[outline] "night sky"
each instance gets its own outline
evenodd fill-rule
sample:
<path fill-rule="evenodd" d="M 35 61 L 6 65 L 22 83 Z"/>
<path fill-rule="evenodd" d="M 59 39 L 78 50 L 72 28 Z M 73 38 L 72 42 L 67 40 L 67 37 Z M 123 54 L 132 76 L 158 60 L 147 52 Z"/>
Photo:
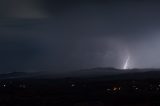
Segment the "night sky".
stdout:
<path fill-rule="evenodd" d="M 126 68 L 160 68 L 160 2 L 152 0 L 104 0 L 106 1 L 98 0 L 52 0 L 1 0 L 0 3 L 0 73 L 18 71 L 49 71 L 60 70 L 64 71 L 69 70 L 82 69 L 98 67 L 113 67 L 122 69 L 128 60 Z"/>

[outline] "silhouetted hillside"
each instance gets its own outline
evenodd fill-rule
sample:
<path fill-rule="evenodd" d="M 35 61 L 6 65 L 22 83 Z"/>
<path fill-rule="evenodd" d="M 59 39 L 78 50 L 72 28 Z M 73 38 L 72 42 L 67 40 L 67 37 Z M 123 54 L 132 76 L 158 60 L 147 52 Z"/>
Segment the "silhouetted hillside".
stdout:
<path fill-rule="evenodd" d="M 77 77 L 84 78 L 82 77 L 89 78 L 99 77 L 103 78 L 103 77 L 107 79 L 137 79 L 154 78 L 160 78 L 160 69 L 130 69 L 126 70 L 111 68 L 95 68 L 91 69 L 86 69 L 75 71 L 66 72 L 62 73 L 43 72 L 15 72 L 4 74 L 0 74 L 0 79 L 17 78 L 54 78 L 72 78 Z"/>

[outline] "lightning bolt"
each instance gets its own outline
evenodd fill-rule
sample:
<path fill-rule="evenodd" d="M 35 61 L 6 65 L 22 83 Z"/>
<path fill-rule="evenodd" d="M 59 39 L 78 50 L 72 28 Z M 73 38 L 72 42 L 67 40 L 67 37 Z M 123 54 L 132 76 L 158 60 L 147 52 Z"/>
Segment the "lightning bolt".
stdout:
<path fill-rule="evenodd" d="M 123 69 L 128 69 L 129 68 L 129 64 L 130 56 L 127 56 L 127 58 L 123 67 Z"/>

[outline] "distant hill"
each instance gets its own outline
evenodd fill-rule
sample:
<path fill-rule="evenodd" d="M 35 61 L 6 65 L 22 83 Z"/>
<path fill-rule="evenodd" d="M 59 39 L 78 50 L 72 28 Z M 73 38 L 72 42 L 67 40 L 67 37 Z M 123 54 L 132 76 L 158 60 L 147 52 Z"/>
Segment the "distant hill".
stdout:
<path fill-rule="evenodd" d="M 138 79 L 155 78 L 160 78 L 160 69 L 131 69 L 125 70 L 121 69 L 109 68 L 94 68 L 90 69 L 86 69 L 80 70 L 75 71 L 54 73 L 54 70 L 53 72 L 49 71 L 51 72 L 13 72 L 5 74 L 0 74 L 0 79 L 6 79 L 23 78 L 39 78 L 37 79 L 46 78 L 64 78 L 76 78 L 74 77 L 88 78 L 99 77 L 104 78 L 102 77 L 109 79 Z"/>
<path fill-rule="evenodd" d="M 31 77 L 35 76 L 35 73 L 21 72 L 9 72 L 11 73 L 0 74 L 0 79 L 9 79 L 20 78 Z"/>

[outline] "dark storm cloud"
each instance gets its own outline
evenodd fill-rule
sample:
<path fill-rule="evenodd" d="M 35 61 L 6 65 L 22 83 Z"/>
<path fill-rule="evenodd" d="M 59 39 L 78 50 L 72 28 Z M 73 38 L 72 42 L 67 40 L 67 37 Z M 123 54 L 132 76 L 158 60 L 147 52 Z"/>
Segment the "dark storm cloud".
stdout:
<path fill-rule="evenodd" d="M 0 3 L 1 9 L 1 13 L 2 17 L 6 17 L 19 18 L 42 18 L 47 17 L 47 12 L 45 12 L 45 10 L 43 8 L 41 1 L 35 0 L 1 0 Z"/>
<path fill-rule="evenodd" d="M 27 67 L 28 69 L 28 65 L 31 65 L 34 60 L 37 56 L 37 54 L 38 54 L 40 50 L 39 50 L 35 47 L 32 45 L 28 43 L 22 42 L 6 42 L 8 41 L 2 42 L 1 40 L 0 46 L 1 44 L 0 49 L 0 55 L 1 61 L 0 59 L 1 68 L 0 66 L 1 72 L 8 71 L 13 71 L 24 70 L 24 66 L 26 71 Z M 31 61 L 32 59 L 32 63 Z"/>
<path fill-rule="evenodd" d="M 2 57 L 6 54 L 5 58 L 4 57 L 1 61 L 2 63 L 5 59 L 6 61 L 12 60 L 11 61 L 5 64 L 2 68 L 10 66 L 12 66 L 13 67 L 9 69 L 19 70 L 18 69 L 28 70 L 32 69 L 37 70 L 42 70 L 61 69 L 65 70 L 72 69 L 77 69 L 94 67 L 103 66 L 101 67 L 110 66 L 118 66 L 119 64 L 120 59 L 119 55 L 123 55 L 122 54 L 119 49 L 123 49 L 123 47 L 118 46 L 119 44 L 113 38 L 102 36 L 100 37 L 95 35 L 91 37 L 90 35 L 88 36 L 82 36 L 77 33 L 76 35 L 67 35 L 63 32 L 60 32 L 63 30 L 59 27 L 55 27 L 57 26 L 56 22 L 52 21 L 44 20 L 32 21 L 30 20 L 27 22 L 23 20 L 12 20 L 4 22 L 0 26 L 1 34 L 1 38 L 2 46 L 5 50 L 1 48 Z M 16 57 L 18 61 L 14 62 L 14 58 L 16 61 Z M 11 57 L 7 57 L 10 53 Z M 116 43 L 112 43 L 112 42 L 112 41 Z M 21 68 L 19 66 L 20 64 Z"/>
<path fill-rule="evenodd" d="M 98 67 L 111 67 L 122 68 L 127 54 L 131 57 L 130 68 L 139 67 L 158 67 L 159 61 L 155 59 L 153 61 L 153 56 L 159 56 L 158 54 L 160 50 L 158 46 L 160 38 L 159 37 L 158 31 L 160 27 L 160 16 L 159 12 L 160 8 L 160 3 L 156 1 L 120 1 L 111 0 L 103 1 L 88 1 L 80 0 L 82 1 L 42 0 L 2 0 L 0 3 L 0 12 L 1 16 L 0 25 L 0 38 L 1 45 L 0 49 L 1 63 L 1 69 L 9 71 L 12 70 L 45 70 L 60 69 L 65 70 Z M 11 61 L 9 62 L 3 62 L 5 61 Z M 150 41 L 151 37 L 153 40 Z M 152 32 L 157 32 L 156 34 Z M 147 57 L 151 58 L 146 59 Z"/>

